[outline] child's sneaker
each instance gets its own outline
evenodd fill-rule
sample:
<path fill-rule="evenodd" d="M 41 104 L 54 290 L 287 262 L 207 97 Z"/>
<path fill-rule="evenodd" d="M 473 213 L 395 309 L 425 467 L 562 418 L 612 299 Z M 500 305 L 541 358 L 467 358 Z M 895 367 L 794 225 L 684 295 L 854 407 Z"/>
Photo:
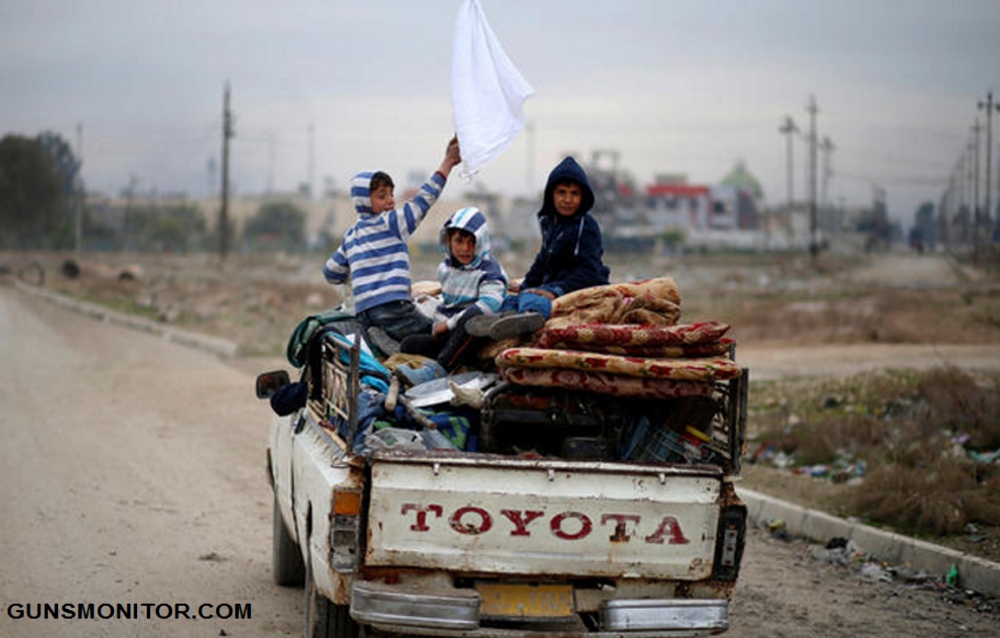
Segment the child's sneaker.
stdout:
<path fill-rule="evenodd" d="M 367 329 L 367 334 L 371 343 L 386 357 L 399 353 L 399 343 L 391 337 L 380 326 L 372 326 Z"/>
<path fill-rule="evenodd" d="M 469 319 L 464 326 L 467 333 L 476 337 L 486 337 L 490 336 L 490 331 L 494 324 L 501 316 L 494 314 L 479 314 Z"/>
<path fill-rule="evenodd" d="M 546 320 L 543 315 L 533 312 L 527 312 L 497 317 L 490 327 L 488 336 L 494 340 L 500 341 L 514 337 L 518 335 L 534 333 L 544 325 Z"/>

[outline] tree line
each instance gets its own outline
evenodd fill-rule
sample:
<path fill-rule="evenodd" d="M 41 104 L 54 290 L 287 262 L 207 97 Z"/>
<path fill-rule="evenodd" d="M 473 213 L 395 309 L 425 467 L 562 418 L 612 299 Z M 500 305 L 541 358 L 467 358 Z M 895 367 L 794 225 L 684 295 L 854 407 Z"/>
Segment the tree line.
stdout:
<path fill-rule="evenodd" d="M 80 174 L 81 164 L 66 141 L 56 133 L 45 132 L 33 137 L 9 134 L 0 139 L 0 250 L 68 250 L 76 247 L 76 215 L 80 215 L 82 248 L 89 250 L 129 250 L 153 252 L 189 252 L 214 251 L 219 244 L 218 214 L 212 224 L 201 209 L 192 203 L 133 203 L 129 192 L 123 209 L 101 215 L 87 205 L 84 183 Z M 226 231 L 247 251 L 299 251 L 305 248 L 305 212 L 290 202 L 275 201 L 263 204 L 244 225 L 242 236 L 237 238 L 232 223 Z"/>

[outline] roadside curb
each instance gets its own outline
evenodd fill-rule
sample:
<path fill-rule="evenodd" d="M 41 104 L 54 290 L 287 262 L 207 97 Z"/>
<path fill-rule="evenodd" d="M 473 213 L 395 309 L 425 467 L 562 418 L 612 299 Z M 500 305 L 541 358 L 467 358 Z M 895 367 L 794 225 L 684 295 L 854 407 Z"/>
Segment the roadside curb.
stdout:
<path fill-rule="evenodd" d="M 238 351 L 238 345 L 228 340 L 179 329 L 151 320 L 112 310 L 98 304 L 87 302 L 54 291 L 32 286 L 19 281 L 14 284 L 20 290 L 94 318 L 160 336 L 166 340 L 211 353 L 226 359 L 234 358 Z"/>
<path fill-rule="evenodd" d="M 946 574 L 953 565 L 957 567 L 960 586 L 991 597 L 1000 598 L 1000 564 L 941 546 L 872 527 L 792 504 L 754 491 L 737 487 L 737 492 L 747 505 L 749 520 L 761 525 L 780 519 L 791 534 L 824 543 L 837 536 L 852 541 L 873 558 L 895 565 L 905 565 L 930 573 Z"/>

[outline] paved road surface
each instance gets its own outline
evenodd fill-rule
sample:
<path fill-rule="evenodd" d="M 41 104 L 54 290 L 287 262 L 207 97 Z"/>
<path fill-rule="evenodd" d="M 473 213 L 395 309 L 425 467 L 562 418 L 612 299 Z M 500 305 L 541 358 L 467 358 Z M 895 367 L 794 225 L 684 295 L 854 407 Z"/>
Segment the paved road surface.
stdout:
<path fill-rule="evenodd" d="M 292 636 L 300 633 L 301 591 L 273 587 L 270 578 L 270 493 L 264 468 L 268 408 L 252 396 L 252 373 L 156 337 L 91 319 L 0 285 L 0 440 L 0 637 L 175 636 Z M 997 619 L 943 603 L 936 595 L 895 584 L 862 582 L 845 570 L 812 560 L 807 544 L 776 541 L 755 530 L 747 546 L 743 573 L 734 602 L 731 636 L 994 636 L 1000 634 Z M 183 604 L 192 615 L 205 603 L 225 614 L 236 605 L 251 605 L 251 619 L 156 620 L 156 613 L 185 608 L 149 607 L 154 619 L 127 620 L 14 620 L 9 612 L 17 603 Z"/>

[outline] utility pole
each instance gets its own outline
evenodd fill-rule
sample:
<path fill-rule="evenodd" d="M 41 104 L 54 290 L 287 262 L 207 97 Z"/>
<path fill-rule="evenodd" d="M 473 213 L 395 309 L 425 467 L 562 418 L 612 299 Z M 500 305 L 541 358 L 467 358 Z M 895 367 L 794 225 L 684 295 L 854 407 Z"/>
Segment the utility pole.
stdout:
<path fill-rule="evenodd" d="M 975 199 L 977 191 L 975 182 L 976 176 L 975 172 L 976 158 L 975 154 L 976 150 L 976 145 L 974 140 L 970 139 L 967 145 L 964 163 L 966 170 L 964 191 L 969 203 L 970 214 L 974 216 L 976 213 L 977 203 Z M 941 243 L 947 247 L 948 242 L 948 238 L 945 232 L 947 229 L 942 224 L 941 231 Z"/>
<path fill-rule="evenodd" d="M 992 140 L 992 113 L 994 109 L 1000 110 L 1000 105 L 994 102 L 992 96 L 992 91 L 989 91 L 986 102 L 981 101 L 977 103 L 978 109 L 985 109 L 986 113 L 986 132 L 987 136 L 986 147 L 986 168 L 985 173 L 986 177 L 985 208 L 983 218 L 988 228 L 991 227 L 991 162 Z M 976 223 L 975 233 L 978 246 L 979 231 L 978 222 Z"/>
<path fill-rule="evenodd" d="M 810 199 L 809 203 L 810 219 L 810 239 L 809 250 L 814 262 L 818 254 L 817 229 L 817 158 L 816 115 L 818 111 L 815 98 L 812 94 L 807 109 L 810 115 L 810 131 L 809 135 L 810 155 L 810 176 L 809 185 Z"/>
<path fill-rule="evenodd" d="M 271 195 L 273 191 L 275 160 L 275 136 L 272 130 L 268 135 L 268 169 L 267 190 L 267 194 Z"/>
<path fill-rule="evenodd" d="M 980 217 L 979 189 L 980 177 L 980 133 L 982 128 L 977 117 L 975 123 L 972 129 L 974 136 L 973 143 L 974 151 L 974 170 L 975 176 L 973 182 L 974 193 L 973 226 L 974 229 L 978 228 Z M 978 233 L 973 232 L 973 259 L 974 263 L 978 262 L 979 246 Z"/>
<path fill-rule="evenodd" d="M 229 141 L 233 135 L 232 126 L 232 120 L 230 108 L 230 87 L 228 81 L 226 82 L 224 96 L 223 123 L 222 166 L 222 184 L 220 218 L 220 257 L 225 260 L 228 250 L 228 210 L 229 188 Z"/>
<path fill-rule="evenodd" d="M 78 260 L 82 249 L 82 218 L 83 208 L 85 204 L 85 192 L 83 192 L 83 184 L 81 174 L 83 159 L 83 126 L 82 122 L 78 122 L 76 127 L 77 147 L 77 166 L 75 190 L 74 221 L 74 237 L 75 253 Z"/>
<path fill-rule="evenodd" d="M 793 213 L 793 185 L 794 181 L 793 176 L 793 134 L 799 132 L 799 130 L 790 116 L 786 116 L 785 122 L 779 130 L 779 132 L 787 136 L 787 148 L 786 152 L 787 174 L 787 213 L 789 241 L 791 242 L 793 235 L 792 215 Z"/>
<path fill-rule="evenodd" d="M 310 200 L 313 198 L 315 165 L 314 127 L 314 123 L 310 121 L 308 129 L 308 172 L 307 181 L 308 190 L 307 195 Z"/>
<path fill-rule="evenodd" d="M 975 159 L 975 143 L 970 139 L 967 148 L 966 158 L 967 178 L 967 182 L 966 193 L 973 211 L 975 210 L 976 203 L 974 199 L 975 189 L 975 175 L 974 171 Z"/>
<path fill-rule="evenodd" d="M 124 217 L 124 248 L 126 253 L 131 252 L 132 248 L 132 228 L 133 224 L 132 215 L 132 205 L 133 199 L 138 182 L 138 178 L 133 174 L 130 177 L 126 192 L 126 205 Z"/>
<path fill-rule="evenodd" d="M 821 197 L 820 201 L 824 210 L 828 205 L 828 184 L 833 172 L 831 167 L 830 156 L 836 147 L 825 135 L 820 145 L 820 149 L 823 153 L 822 184 L 821 187 Z"/>

